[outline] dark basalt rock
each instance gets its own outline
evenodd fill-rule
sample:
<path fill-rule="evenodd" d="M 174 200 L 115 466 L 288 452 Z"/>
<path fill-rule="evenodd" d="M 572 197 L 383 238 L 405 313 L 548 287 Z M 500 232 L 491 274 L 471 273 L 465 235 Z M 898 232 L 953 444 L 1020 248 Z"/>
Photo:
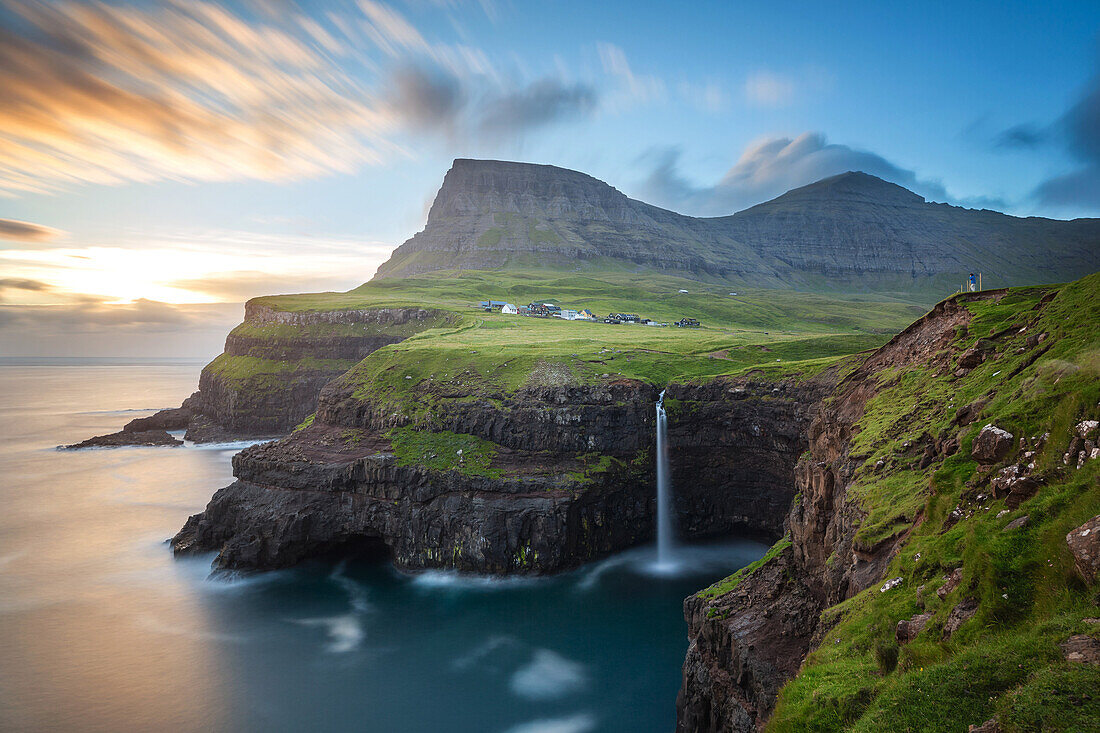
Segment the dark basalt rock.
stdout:
<path fill-rule="evenodd" d="M 61 449 L 72 450 L 100 447 L 149 446 L 182 446 L 184 443 L 163 430 L 131 431 L 125 430 L 110 434 L 91 438 L 76 444 L 60 446 Z"/>
<path fill-rule="evenodd" d="M 251 336 L 234 331 L 226 338 L 225 355 L 280 361 L 335 365 L 322 368 L 305 367 L 265 374 L 254 382 L 227 379 L 210 364 L 200 373 L 199 390 L 186 399 L 179 408 L 162 410 L 153 415 L 133 420 L 122 429 L 126 434 L 155 430 L 186 430 L 185 439 L 195 442 L 222 442 L 276 437 L 288 433 L 315 411 L 321 390 L 355 363 L 383 346 L 399 342 L 418 330 L 447 317 L 437 310 L 411 307 L 327 311 L 283 312 L 254 301 L 246 303 L 244 325 L 256 327 L 277 326 L 300 328 L 300 333 L 285 337 Z M 362 327 L 362 334 L 335 336 L 318 334 L 312 327 L 328 325 Z"/>
<path fill-rule="evenodd" d="M 1070 281 L 1100 268 L 1100 253 L 1094 245 L 1100 235 L 1100 220 L 1057 221 L 1010 216 L 926 202 L 917 194 L 863 172 L 850 172 L 818 181 L 736 214 L 706 218 L 686 216 L 631 199 L 609 185 L 583 173 L 553 166 L 501 161 L 457 159 L 447 174 L 430 210 L 425 228 L 399 247 L 378 270 L 375 279 L 410 276 L 434 270 L 528 268 L 532 262 L 551 269 L 601 268 L 609 259 L 632 268 L 649 268 L 749 284 L 753 287 L 815 289 L 825 280 L 834 288 L 845 284 L 863 291 L 895 291 L 903 281 L 905 291 L 928 293 L 930 302 L 949 287 L 958 287 L 959 273 L 982 271 L 990 284 Z"/>
<path fill-rule="evenodd" d="M 352 387 L 337 381 L 323 392 L 314 425 L 277 442 L 255 446 L 234 457 L 236 483 L 217 493 L 204 512 L 191 518 L 174 540 L 176 552 L 219 550 L 218 568 L 259 569 L 287 566 L 338 545 L 372 541 L 384 546 L 397 565 L 407 569 L 439 567 L 490 573 L 541 573 L 565 569 L 650 538 L 655 514 L 652 456 L 657 389 L 630 379 L 602 384 L 524 389 L 496 400 L 457 401 L 438 408 L 435 427 L 488 439 L 498 445 L 497 479 L 397 465 L 384 433 L 405 419 L 352 396 Z M 803 449 L 809 419 L 832 374 L 804 386 L 722 379 L 705 385 L 671 385 L 667 394 L 677 400 L 670 431 L 679 531 L 684 537 L 699 537 L 748 526 L 777 537 L 784 508 L 792 498 L 792 468 Z M 578 456 L 597 452 L 615 458 L 608 470 L 584 479 Z M 344 438 L 353 429 L 354 442 Z"/>
<path fill-rule="evenodd" d="M 733 592 L 716 598 L 694 595 L 685 600 L 689 645 L 677 707 L 679 731 L 755 731 L 770 717 L 780 688 L 796 674 L 806 654 L 824 639 L 831 627 L 822 611 L 879 582 L 903 536 L 891 537 L 873 547 L 861 547 L 855 537 L 863 513 L 846 492 L 864 458 L 850 454 L 851 440 L 867 401 L 880 390 L 879 371 L 917 361 L 946 369 L 950 367 L 950 344 L 957 328 L 969 323 L 970 311 L 950 299 L 940 304 L 869 357 L 836 387 L 808 427 L 809 449 L 794 468 L 794 485 L 799 497 L 791 504 L 786 522 L 792 545 L 739 583 Z"/>

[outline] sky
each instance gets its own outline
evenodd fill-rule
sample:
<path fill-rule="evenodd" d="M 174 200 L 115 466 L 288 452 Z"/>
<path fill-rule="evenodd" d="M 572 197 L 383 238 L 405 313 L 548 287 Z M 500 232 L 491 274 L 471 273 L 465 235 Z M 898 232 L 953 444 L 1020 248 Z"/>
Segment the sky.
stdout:
<path fill-rule="evenodd" d="M 392 249 L 423 227 L 429 205 L 454 157 L 478 157 L 547 163 L 584 171 L 637 198 L 694 216 L 725 215 L 836 173 L 858 169 L 901 184 L 930 200 L 1033 217 L 1100 216 L 1100 2 L 755 3 L 523 2 L 516 0 L 349 0 L 319 3 L 288 0 L 121 2 L 0 0 L 0 315 L 0 356 L 214 356 L 249 298 L 261 294 L 348 289 L 368 280 Z"/>

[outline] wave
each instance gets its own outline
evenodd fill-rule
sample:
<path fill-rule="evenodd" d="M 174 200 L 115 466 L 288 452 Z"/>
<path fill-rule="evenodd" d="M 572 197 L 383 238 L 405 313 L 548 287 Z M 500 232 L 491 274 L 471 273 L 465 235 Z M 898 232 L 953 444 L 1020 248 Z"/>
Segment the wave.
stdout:
<path fill-rule="evenodd" d="M 475 648 L 467 654 L 454 660 L 451 666 L 456 670 L 464 670 L 469 669 L 480 663 L 499 649 L 515 646 L 521 644 L 513 637 L 504 635 L 492 636 L 484 643 Z"/>
<path fill-rule="evenodd" d="M 353 651 L 359 647 L 365 635 L 358 616 L 354 614 L 344 614 L 339 616 L 298 619 L 293 622 L 301 625 L 321 627 L 325 629 L 329 638 L 328 642 L 325 646 L 326 651 L 339 654 Z"/>
<path fill-rule="evenodd" d="M 463 573 L 456 571 L 434 570 L 420 571 L 412 577 L 411 583 L 422 589 L 447 589 L 477 591 L 498 591 L 519 587 L 530 586 L 542 582 L 547 582 L 551 579 L 526 576 L 494 576 Z"/>
<path fill-rule="evenodd" d="M 592 730 L 596 727 L 596 718 L 588 713 L 581 713 L 567 718 L 542 719 L 520 724 L 509 728 L 505 733 L 585 733 Z"/>
<path fill-rule="evenodd" d="M 563 696 L 582 688 L 587 678 L 584 665 L 568 659 L 549 649 L 537 649 L 531 661 L 513 674 L 510 684 L 511 691 L 520 696 L 538 700 L 545 700 Z"/>

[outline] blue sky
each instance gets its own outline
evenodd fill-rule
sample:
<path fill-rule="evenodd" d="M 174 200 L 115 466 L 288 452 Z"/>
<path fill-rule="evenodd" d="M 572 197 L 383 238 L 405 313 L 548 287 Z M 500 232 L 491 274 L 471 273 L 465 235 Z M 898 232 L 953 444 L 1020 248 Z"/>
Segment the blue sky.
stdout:
<path fill-rule="evenodd" d="M 227 3 L 13 2 L 0 11 L 4 59 L 0 90 L 16 101 L 0 119 L 0 347 L 58 320 L 93 335 L 133 319 L 134 332 L 181 333 L 222 303 L 237 304 L 255 294 L 350 287 L 367 279 L 392 248 L 422 227 L 428 205 L 453 157 L 487 157 L 547 163 L 583 170 L 649 202 L 699 216 L 729 213 L 827 175 L 857 167 L 907 186 L 933 200 L 1060 218 L 1100 215 L 1100 3 L 742 3 L 526 2 L 439 0 L 312 3 L 266 0 Z M 52 353 L 58 346 L 42 335 L 30 348 Z"/>

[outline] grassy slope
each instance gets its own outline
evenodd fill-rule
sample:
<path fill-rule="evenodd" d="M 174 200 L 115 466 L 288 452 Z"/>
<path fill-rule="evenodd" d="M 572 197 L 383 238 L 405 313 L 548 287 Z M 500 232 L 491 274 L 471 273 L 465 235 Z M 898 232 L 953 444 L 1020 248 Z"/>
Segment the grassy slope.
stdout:
<path fill-rule="evenodd" d="M 598 279 L 558 273 L 548 279 L 546 273 L 464 272 L 373 282 L 344 294 L 327 293 L 263 298 L 259 301 L 274 308 L 299 311 L 402 306 L 434 307 L 455 312 L 456 322 L 421 332 L 398 344 L 384 347 L 354 366 L 344 378 L 353 382 L 357 395 L 427 419 L 438 394 L 448 392 L 493 399 L 527 385 L 590 384 L 617 378 L 634 378 L 660 385 L 675 380 L 705 378 L 757 368 L 777 376 L 814 373 L 839 357 L 877 346 L 924 310 L 916 304 L 838 299 L 803 293 L 755 291 L 729 296 L 729 290 L 669 276 L 605 273 Z M 590 308 L 597 313 L 632 312 L 669 322 L 688 315 L 702 320 L 704 329 L 682 329 L 537 319 L 483 312 L 472 304 L 488 298 L 524 304 L 533 300 L 551 300 L 566 307 Z"/>
<path fill-rule="evenodd" d="M 854 298 L 844 300 L 803 293 L 752 291 L 730 296 L 727 288 L 715 288 L 677 277 L 606 273 L 599 279 L 564 274 L 466 272 L 373 282 L 349 292 L 264 297 L 258 301 L 273 308 L 298 311 L 407 306 L 442 308 L 457 313 L 457 323 L 423 332 L 397 345 L 383 348 L 360 363 L 353 372 L 366 394 L 408 390 L 426 380 L 474 380 L 490 391 L 510 391 L 538 379 L 549 364 L 555 381 L 590 383 L 604 378 L 631 377 L 662 384 L 672 380 L 732 373 L 757 364 L 784 371 L 794 361 L 829 359 L 876 346 L 923 311 L 919 305 L 896 302 L 869 302 Z M 661 328 L 527 318 L 484 313 L 472 304 L 489 298 L 522 304 L 537 299 L 552 300 L 567 307 L 588 307 L 598 313 L 632 312 L 669 322 L 688 315 L 702 320 L 704 329 Z M 239 327 L 256 336 L 263 332 L 253 327 Z M 825 366 L 821 361 L 805 365 L 809 369 Z"/>
<path fill-rule="evenodd" d="M 837 624 L 782 692 L 769 730 L 962 731 L 997 714 L 1005 730 L 1095 730 L 1100 716 L 1100 669 L 1062 661 L 1057 644 L 1073 633 L 1100 635 L 1100 627 L 1083 619 L 1100 615 L 1095 588 L 1090 590 L 1075 576 L 1064 538 L 1068 531 L 1100 512 L 1100 461 L 1090 461 L 1081 471 L 1060 463 L 1076 421 L 1096 417 L 1100 386 L 1100 273 L 1063 287 L 1028 334 L 1048 331 L 1055 340 L 1049 351 L 1028 367 L 1022 361 L 1032 353 L 1014 354 L 1027 335 L 1014 333 L 998 340 L 1000 355 L 959 380 L 920 368 L 880 376 L 888 386 L 868 404 L 852 453 L 870 456 L 857 475 L 853 494 L 867 514 L 856 537 L 868 545 L 909 525 L 922 511 L 924 518 L 890 566 L 886 577 L 903 577 L 902 585 L 883 594 L 876 585 L 826 612 Z M 980 426 L 992 421 L 1019 436 L 1051 435 L 1036 459 L 1035 473 L 1046 481 L 1037 496 L 1003 515 L 1004 500 L 993 500 L 969 452 Z M 955 409 L 991 392 L 992 398 L 978 421 L 963 431 L 960 452 L 922 471 L 902 446 L 926 430 L 934 436 L 950 428 Z M 976 316 L 958 346 L 968 346 L 1008 326 L 1027 323 L 1043 289 L 1018 289 L 997 303 L 990 301 L 969 304 Z M 980 601 L 978 614 L 945 642 L 941 632 L 949 612 L 966 596 Z M 899 650 L 893 640 L 895 624 L 923 610 L 935 614 L 919 637 Z M 962 584 L 942 601 L 934 593 L 947 572 L 963 566 Z M 1031 520 L 1023 530 L 1003 532 L 1004 525 L 1026 513 Z M 952 527 L 944 522 L 956 506 L 969 515 Z M 887 462 L 881 476 L 873 476 L 869 469 L 879 459 Z"/>

